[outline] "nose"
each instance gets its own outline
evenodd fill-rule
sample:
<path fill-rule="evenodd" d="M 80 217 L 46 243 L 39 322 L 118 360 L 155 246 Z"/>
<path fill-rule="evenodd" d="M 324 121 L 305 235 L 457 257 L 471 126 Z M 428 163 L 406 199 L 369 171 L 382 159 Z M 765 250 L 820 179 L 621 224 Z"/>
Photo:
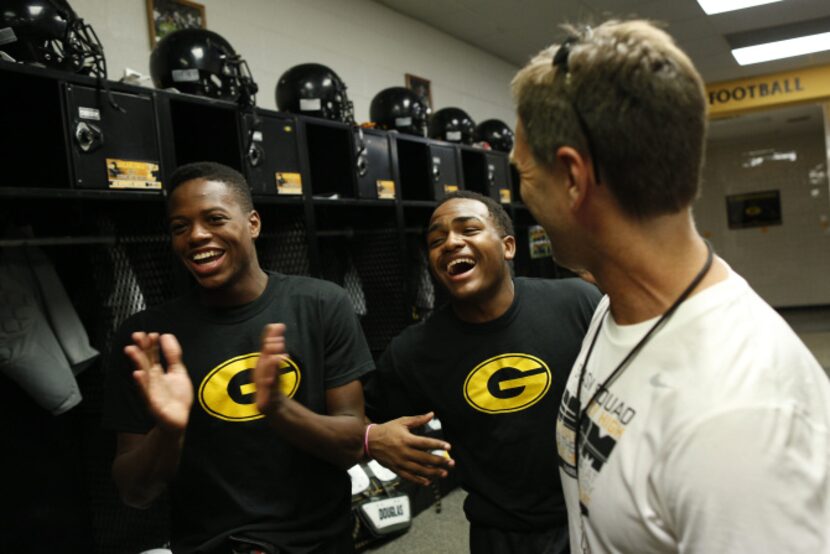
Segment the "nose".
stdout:
<path fill-rule="evenodd" d="M 461 234 L 450 231 L 447 236 L 443 244 L 444 250 L 454 250 L 463 246 L 463 237 Z"/>
<path fill-rule="evenodd" d="M 203 242 L 210 239 L 212 235 L 207 225 L 200 222 L 195 222 L 192 226 L 188 238 L 191 243 L 198 243 Z"/>

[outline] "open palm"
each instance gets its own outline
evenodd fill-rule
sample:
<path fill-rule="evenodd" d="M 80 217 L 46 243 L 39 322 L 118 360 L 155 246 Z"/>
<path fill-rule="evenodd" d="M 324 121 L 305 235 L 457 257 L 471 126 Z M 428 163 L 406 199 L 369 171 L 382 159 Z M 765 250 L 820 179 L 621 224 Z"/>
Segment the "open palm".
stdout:
<path fill-rule="evenodd" d="M 181 358 L 182 350 L 175 336 L 170 334 L 146 333 L 138 332 L 131 335 L 135 344 L 125 347 L 125 353 L 133 362 L 136 368 L 133 375 L 144 397 L 148 409 L 159 425 L 170 430 L 182 431 L 186 428 L 194 396 L 193 386 Z M 165 372 L 159 357 L 159 349 L 163 355 L 168 368 Z"/>
<path fill-rule="evenodd" d="M 258 409 L 267 416 L 274 412 L 284 397 L 280 389 L 280 378 L 279 367 L 286 354 L 285 332 L 286 328 L 284 324 L 267 324 L 263 332 L 261 353 L 253 372 L 253 378 L 256 388 L 256 401 Z"/>

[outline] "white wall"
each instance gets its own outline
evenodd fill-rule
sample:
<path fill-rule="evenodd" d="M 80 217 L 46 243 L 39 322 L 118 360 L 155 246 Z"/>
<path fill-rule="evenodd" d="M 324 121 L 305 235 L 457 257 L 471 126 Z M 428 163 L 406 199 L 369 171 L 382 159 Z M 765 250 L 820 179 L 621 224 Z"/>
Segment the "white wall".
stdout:
<path fill-rule="evenodd" d="M 332 68 L 346 83 L 358 123 L 369 120 L 369 104 L 377 92 L 391 86 L 404 86 L 404 73 L 410 73 L 431 80 L 434 109 L 450 106 L 461 107 L 477 122 L 492 118 L 501 119 L 513 127 L 515 117 L 509 92 L 509 82 L 518 68 L 435 29 L 368 0 L 198 0 L 206 7 L 207 28 L 221 34 L 248 63 L 260 90 L 256 101 L 261 107 L 275 109 L 274 89 L 279 76 L 293 65 L 309 62 L 322 63 Z M 126 66 L 149 75 L 150 48 L 145 0 L 69 0 L 72 8 L 94 28 L 105 48 L 110 78 L 117 81 Z"/>
<path fill-rule="evenodd" d="M 825 132 L 821 125 L 814 125 L 792 132 L 757 133 L 747 124 L 738 136 L 726 140 L 712 141 L 708 144 L 701 196 L 695 206 L 695 218 L 699 231 L 710 239 L 716 251 L 771 305 L 778 307 L 830 304 L 830 206 L 827 170 L 828 150 L 825 144 Z M 726 196 L 768 190 L 780 190 L 782 225 L 731 230 L 727 223 Z M 795 153 L 798 158 L 792 161 L 767 161 L 756 167 L 745 167 L 744 163 L 751 157 L 767 154 L 774 151 Z M 734 125 L 742 125 L 739 117 Z"/>

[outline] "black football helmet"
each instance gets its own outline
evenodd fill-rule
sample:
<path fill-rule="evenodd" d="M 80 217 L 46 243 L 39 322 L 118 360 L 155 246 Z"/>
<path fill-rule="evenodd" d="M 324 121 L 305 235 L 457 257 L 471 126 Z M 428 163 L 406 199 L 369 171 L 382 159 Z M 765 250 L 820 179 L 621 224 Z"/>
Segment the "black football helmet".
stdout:
<path fill-rule="evenodd" d="M 474 137 L 476 142 L 487 142 L 493 150 L 509 153 L 512 150 L 514 141 L 514 133 L 507 124 L 500 120 L 496 119 L 490 119 L 482 122 L 476 126 Z"/>
<path fill-rule="evenodd" d="M 79 17 L 65 0 L 1 0 L 0 5 L 0 50 L 7 56 L 18 62 L 43 66 L 102 78 L 106 78 L 106 66 L 102 46 L 94 30 Z"/>
<path fill-rule="evenodd" d="M 475 123 L 465 111 L 459 108 L 451 107 L 447 107 L 439 110 L 434 113 L 430 119 L 429 126 L 429 137 L 450 142 L 466 144 L 472 144 L 474 140 Z"/>
<path fill-rule="evenodd" d="M 431 110 L 426 101 L 411 90 L 403 87 L 390 87 L 379 92 L 373 99 L 370 106 L 370 119 L 378 128 L 386 130 L 395 130 L 404 133 L 426 137 L 428 122 Z"/>
<path fill-rule="evenodd" d="M 155 86 L 159 88 L 175 88 L 181 92 L 237 102 L 242 106 L 253 106 L 258 88 L 254 81 L 247 64 L 224 38 L 215 32 L 203 29 L 181 29 L 164 36 L 153 49 L 150 60 L 150 71 Z"/>
<path fill-rule="evenodd" d="M 354 123 L 353 105 L 346 93 L 347 87 L 337 74 L 333 70 L 326 66 L 314 63 L 307 63 L 294 66 L 287 70 L 277 82 L 275 94 L 277 107 L 280 111 L 317 117 L 348 123 Z"/>

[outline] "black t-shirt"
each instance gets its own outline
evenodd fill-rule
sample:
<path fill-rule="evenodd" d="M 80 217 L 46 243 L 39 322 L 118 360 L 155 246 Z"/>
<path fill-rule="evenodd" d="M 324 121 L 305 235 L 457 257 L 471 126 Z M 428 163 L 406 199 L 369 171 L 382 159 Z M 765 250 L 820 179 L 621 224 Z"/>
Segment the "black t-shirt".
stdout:
<path fill-rule="evenodd" d="M 302 550 L 344 532 L 350 525 L 350 486 L 348 473 L 285 442 L 266 424 L 256 407 L 250 373 L 259 355 L 262 329 L 267 323 L 286 323 L 286 341 L 291 362 L 282 369 L 282 386 L 286 394 L 315 412 L 326 414 L 325 391 L 360 378 L 375 365 L 346 292 L 332 283 L 304 277 L 270 274 L 266 290 L 256 301 L 239 307 L 219 309 L 202 306 L 194 294 L 134 315 L 120 327 L 111 355 L 104 418 L 105 426 L 121 432 L 146 433 L 155 425 L 131 376 L 134 367 L 122 352 L 133 331 L 173 333 L 183 348 L 183 358 L 194 387 L 195 395 L 178 472 L 171 486 L 173 551 L 178 552 L 208 551 L 234 533 L 271 542 L 286 551 Z"/>
<path fill-rule="evenodd" d="M 377 421 L 434 410 L 443 426 L 462 485 L 469 494 L 464 508 L 471 523 L 512 531 L 536 531 L 567 523 L 559 476 L 555 434 L 555 424 L 562 393 L 600 295 L 596 288 L 578 279 L 552 280 L 515 278 L 515 299 L 507 312 L 495 320 L 481 324 L 466 323 L 457 318 L 448 304 L 423 323 L 407 329 L 391 343 L 366 386 L 367 414 Z"/>

